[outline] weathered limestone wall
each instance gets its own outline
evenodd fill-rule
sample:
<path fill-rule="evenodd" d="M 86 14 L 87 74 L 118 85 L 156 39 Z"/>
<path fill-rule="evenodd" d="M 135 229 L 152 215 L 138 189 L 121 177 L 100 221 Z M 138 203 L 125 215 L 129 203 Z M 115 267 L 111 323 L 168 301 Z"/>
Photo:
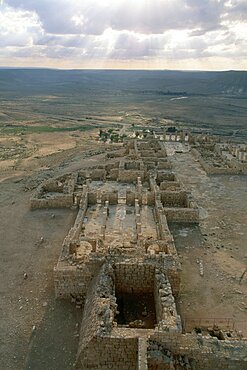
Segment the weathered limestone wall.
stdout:
<path fill-rule="evenodd" d="M 190 223 L 199 223 L 200 219 L 199 218 L 199 210 L 196 208 L 172 208 L 164 207 L 164 211 L 168 222 L 176 222 L 181 223 L 179 222 Z"/>
<path fill-rule="evenodd" d="M 107 176 L 107 180 L 108 179 L 112 181 L 117 181 L 119 174 L 119 169 L 117 168 L 113 168 L 115 169 L 111 169 L 108 174 Z"/>
<path fill-rule="evenodd" d="M 152 170 L 156 168 L 156 162 L 152 161 L 146 161 L 145 163 L 147 170 L 148 171 Z"/>
<path fill-rule="evenodd" d="M 138 338 L 108 337 L 101 337 L 97 336 L 92 340 L 84 350 L 84 357 L 83 362 L 77 363 L 76 370 L 87 370 L 85 369 L 96 370 L 138 370 Z"/>
<path fill-rule="evenodd" d="M 40 198 L 38 198 L 34 195 L 35 196 L 30 199 L 30 206 L 31 210 L 37 209 L 48 208 L 69 208 L 73 206 L 73 194 L 66 194 L 60 193 L 62 194 L 55 194 L 57 195 L 46 199 Z"/>
<path fill-rule="evenodd" d="M 164 240 L 168 237 L 166 236 L 170 236 L 170 233 L 168 228 L 167 221 L 165 214 L 163 213 L 164 212 L 159 210 L 157 211 L 156 212 L 158 222 L 159 236 L 160 239 Z"/>
<path fill-rule="evenodd" d="M 155 156 L 148 156 L 150 157 L 146 157 L 142 158 L 143 163 L 146 165 L 149 163 L 151 164 L 151 162 L 153 166 L 157 166 L 158 164 L 159 159 Z"/>
<path fill-rule="evenodd" d="M 181 186 L 179 182 L 173 181 L 164 181 L 160 183 L 160 190 L 163 191 L 178 191 Z"/>
<path fill-rule="evenodd" d="M 117 306 L 116 296 L 120 293 L 139 294 L 154 293 L 157 322 L 155 332 L 161 333 L 161 337 L 153 336 L 153 341 L 166 351 L 168 346 L 172 354 L 176 346 L 173 341 L 174 337 L 178 342 L 178 352 L 174 353 L 183 359 L 192 352 L 194 364 L 198 364 L 200 351 L 196 348 L 198 339 L 190 336 L 185 340 L 176 334 L 182 331 L 180 318 L 177 313 L 175 301 L 180 289 L 180 267 L 174 241 L 168 226 L 168 222 L 199 222 L 199 213 L 196 205 L 188 193 L 183 190 L 174 173 L 157 169 L 161 168 L 170 169 L 171 165 L 166 159 L 166 153 L 161 144 L 154 140 L 148 140 L 144 143 L 135 141 L 128 144 L 127 152 L 136 157 L 136 161 L 124 160 L 90 169 L 80 174 L 77 182 L 76 174 L 66 179 L 63 185 L 63 193 L 54 186 L 51 190 L 62 195 L 72 195 L 72 206 L 74 193 L 74 203 L 80 206 L 74 225 L 65 239 L 59 261 L 54 270 L 55 293 L 57 298 L 76 299 L 84 304 L 84 308 L 76 367 L 77 370 L 91 369 L 149 370 L 147 369 L 164 370 L 167 364 L 161 354 L 160 367 L 152 367 L 154 362 L 149 362 L 149 368 L 146 361 L 148 336 L 154 334 L 143 328 L 137 333 L 124 331 L 121 325 L 117 326 L 116 318 Z M 121 249 L 121 230 L 116 230 L 116 249 L 112 248 L 113 244 L 107 243 L 115 233 L 111 237 L 111 224 L 106 221 L 108 216 L 113 217 L 108 205 L 134 206 L 135 214 L 126 207 L 126 229 L 130 226 L 133 237 L 130 244 Z M 95 222 L 95 231 L 93 224 L 83 224 L 88 207 L 96 204 L 100 211 Z M 116 180 L 125 184 L 111 184 L 107 187 L 107 180 Z M 104 183 L 90 183 L 94 180 L 106 182 Z M 92 227 L 92 233 L 88 232 L 87 226 Z M 205 355 L 211 346 L 206 345 Z M 90 212 L 89 222 L 94 219 Z M 209 362 L 211 366 L 215 360 L 212 354 L 213 361 Z M 152 210 L 142 206 L 152 206 Z M 205 370 L 210 370 L 206 362 Z M 169 362 L 167 369 L 173 368 Z M 150 167 L 155 171 L 147 172 Z M 135 182 L 136 186 L 127 184 Z M 91 211 L 97 207 L 90 207 Z M 186 349 L 187 343 L 190 351 Z"/>
<path fill-rule="evenodd" d="M 97 192 L 93 191 L 94 192 L 90 191 L 88 193 L 88 204 L 91 205 L 95 205 L 97 202 Z"/>
<path fill-rule="evenodd" d="M 42 186 L 43 190 L 44 191 L 48 192 L 52 192 L 63 193 L 64 185 L 62 182 L 53 180 L 54 181 L 48 181 Z"/>
<path fill-rule="evenodd" d="M 187 132 L 181 131 L 172 133 L 168 131 L 165 131 L 163 136 L 165 141 L 183 142 L 189 142 L 191 140 L 192 136 Z"/>
<path fill-rule="evenodd" d="M 94 181 L 101 181 L 99 180 L 103 181 L 105 179 L 106 173 L 105 169 L 95 169 L 95 170 L 91 172 L 91 179 Z"/>
<path fill-rule="evenodd" d="M 165 181 L 170 181 L 168 182 L 174 181 L 178 180 L 177 179 L 174 173 L 170 172 L 167 172 L 159 171 L 157 173 L 157 178 L 156 178 L 158 185 L 162 182 Z"/>
<path fill-rule="evenodd" d="M 147 204 L 150 206 L 154 206 L 155 202 L 155 194 L 152 190 L 152 192 L 148 192 L 147 195 Z"/>
<path fill-rule="evenodd" d="M 170 236 L 170 232 L 168 226 L 166 218 L 160 199 L 160 194 L 155 193 L 155 203 L 154 214 L 157 225 L 157 227 L 158 235 L 159 239 L 166 240 L 166 238 Z"/>
<path fill-rule="evenodd" d="M 88 186 L 84 185 L 83 191 L 80 196 L 79 207 L 79 211 L 78 211 L 76 219 L 73 226 L 63 241 L 62 252 L 59 259 L 63 260 L 69 256 L 69 254 L 71 254 L 76 253 L 73 251 L 78 243 L 78 239 L 82 228 L 84 218 L 87 210 L 88 204 L 88 194 L 87 187 Z"/>
<path fill-rule="evenodd" d="M 108 265 L 105 263 L 91 281 L 88 287 L 82 319 L 80 341 L 78 351 L 78 357 L 83 358 L 84 356 L 84 349 L 91 340 L 97 335 L 110 333 L 112 329 L 114 316 L 116 307 L 116 299 L 114 295 L 114 274 L 108 274 Z"/>
<path fill-rule="evenodd" d="M 132 190 L 128 190 L 127 192 L 126 190 L 126 204 L 129 205 L 134 206 L 135 204 L 135 200 L 137 196 L 136 192 L 130 191 Z M 141 194 L 137 194 L 140 196 L 141 196 Z"/>
<path fill-rule="evenodd" d="M 161 197 L 161 201 L 164 207 L 179 207 L 181 208 L 188 207 L 187 198 L 187 193 L 184 191 L 161 191 L 160 193 Z"/>
<path fill-rule="evenodd" d="M 157 167 L 158 170 L 164 170 L 162 169 L 168 170 L 172 169 L 172 167 L 171 163 L 167 161 L 163 161 L 159 160 Z"/>
<path fill-rule="evenodd" d="M 54 274 L 55 294 L 57 298 L 71 298 L 71 296 L 81 296 L 85 297 L 89 284 L 93 277 L 98 271 L 102 263 L 99 261 L 83 261 L 83 264 L 75 265 L 73 264 L 73 260 L 70 259 L 72 254 L 72 249 L 76 247 L 81 230 L 82 225 L 87 209 L 89 199 L 89 195 L 86 186 L 84 186 L 77 217 L 73 226 L 66 237 L 63 243 L 61 256 L 54 270 Z"/>
<path fill-rule="evenodd" d="M 72 174 L 70 179 L 65 184 L 64 189 L 64 193 L 73 194 L 75 187 L 76 184 L 78 180 L 78 172 L 76 172 Z"/>
<path fill-rule="evenodd" d="M 169 281 L 162 271 L 156 270 L 155 274 L 154 285 L 154 295 L 156 311 L 156 314 L 158 325 L 159 330 L 163 330 L 171 332 L 181 332 L 182 330 L 180 318 L 177 314 L 177 312 L 174 297 L 172 293 L 171 286 Z"/>
<path fill-rule="evenodd" d="M 124 169 L 127 170 L 141 170 L 141 162 L 137 161 L 131 161 L 129 162 L 124 162 Z"/>
<path fill-rule="evenodd" d="M 194 148 L 191 151 L 191 152 L 196 159 L 197 159 L 204 170 L 208 175 L 218 174 L 222 173 L 222 169 L 211 166 L 207 163 L 206 162 L 198 151 Z M 227 171 L 228 173 L 228 168 Z"/>
<path fill-rule="evenodd" d="M 118 204 L 118 193 L 117 191 L 113 191 L 111 192 L 103 193 L 101 197 L 101 200 L 103 204 L 108 200 L 110 205 L 114 205 Z"/>
<path fill-rule="evenodd" d="M 106 154 L 106 158 L 109 159 L 122 157 L 124 155 L 124 151 L 120 149 L 120 151 L 108 153 Z"/>
<path fill-rule="evenodd" d="M 144 180 L 145 176 L 145 171 L 141 170 L 119 170 L 119 172 L 118 181 L 121 182 L 131 183 L 136 182 L 138 177 L 140 177 L 142 181 Z"/>
<path fill-rule="evenodd" d="M 246 166 L 242 166 L 224 167 L 215 167 L 211 165 L 205 161 L 200 153 L 194 147 L 191 151 L 191 152 L 196 159 L 198 160 L 202 167 L 208 175 L 232 175 L 247 174 L 247 170 Z"/>
<path fill-rule="evenodd" d="M 139 150 L 139 155 L 140 153 L 141 157 L 155 157 L 155 153 L 156 154 L 154 150 Z"/>
<path fill-rule="evenodd" d="M 139 294 L 137 293 L 153 292 L 154 282 L 154 276 L 155 266 L 149 264 L 137 263 L 133 263 L 117 263 L 115 266 L 115 275 L 116 279 L 115 282 L 116 290 L 120 292 L 130 293 L 134 293 Z"/>
<path fill-rule="evenodd" d="M 143 337 L 144 338 L 140 337 L 138 339 L 138 370 L 148 370 L 147 357 L 147 338 Z"/>
<path fill-rule="evenodd" d="M 78 173 L 74 173 L 68 180 L 68 175 L 63 176 L 52 180 L 48 180 L 38 187 L 38 188 L 31 198 L 30 201 L 30 206 L 31 210 L 35 209 L 48 208 L 68 208 L 72 206 L 74 202 L 74 198 L 73 194 L 76 182 L 78 177 Z"/>
<path fill-rule="evenodd" d="M 90 283 L 93 278 L 98 272 L 100 268 L 102 263 L 99 261 L 91 261 L 80 265 L 79 267 L 77 266 L 70 265 L 66 262 L 62 262 L 60 261 L 54 269 L 54 276 L 55 294 L 56 298 L 69 299 L 72 297 L 80 297 L 84 300 Z"/>
<path fill-rule="evenodd" d="M 105 170 L 108 172 L 113 169 L 118 169 L 119 167 L 120 162 L 118 161 L 115 162 L 115 160 L 113 163 L 109 163 L 105 165 Z"/>
<path fill-rule="evenodd" d="M 76 367 L 77 370 L 92 369 L 122 369 L 124 370 L 137 369 L 137 357 L 138 347 L 137 338 L 110 336 L 113 326 L 113 322 L 116 311 L 116 299 L 114 295 L 114 272 L 110 265 L 105 264 L 89 285 L 88 293 L 86 298 L 81 328 L 80 342 L 79 343 Z"/>
<path fill-rule="evenodd" d="M 158 333 L 153 335 L 152 335 L 149 341 L 148 356 L 152 357 L 152 348 L 155 349 L 155 355 L 158 356 L 160 351 L 160 356 L 167 354 L 166 358 L 168 365 L 172 367 L 176 356 L 181 359 L 183 364 L 188 364 L 188 366 L 183 368 L 198 370 L 246 370 L 246 357 L 247 341 L 241 341 L 227 340 L 221 341 L 216 338 L 208 337 L 203 337 L 199 335 L 189 334 L 175 334 Z M 167 350 L 170 354 L 170 359 L 168 356 Z M 157 369 L 166 369 L 161 367 Z M 159 363 L 162 367 L 162 362 Z"/>

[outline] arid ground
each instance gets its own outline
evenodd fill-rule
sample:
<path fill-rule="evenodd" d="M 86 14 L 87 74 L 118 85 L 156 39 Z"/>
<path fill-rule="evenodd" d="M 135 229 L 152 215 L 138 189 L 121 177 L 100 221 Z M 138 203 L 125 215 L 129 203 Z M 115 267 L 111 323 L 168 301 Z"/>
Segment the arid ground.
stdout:
<path fill-rule="evenodd" d="M 79 147 L 77 137 L 68 138 L 66 133 L 53 145 L 53 141 L 44 134 L 39 141 L 39 158 L 35 158 L 31 155 L 19 161 L 18 168 L 9 168 L 2 172 L 0 185 L 1 219 L 1 305 L 1 370 L 40 369 L 71 369 L 76 353 L 81 312 L 69 303 L 55 301 L 53 289 L 53 267 L 59 255 L 63 239 L 74 221 L 75 210 L 45 210 L 29 211 L 29 200 L 33 190 L 41 181 L 48 177 L 102 162 L 104 155 L 97 153 L 103 150 L 101 144 L 97 144 L 96 138 L 97 132 L 91 132 L 81 137 Z M 170 225 L 175 239 L 182 266 L 182 288 L 178 304 L 185 326 L 189 328 L 191 320 L 220 319 L 230 319 L 229 325 L 235 325 L 239 330 L 246 331 L 247 305 L 247 275 L 240 281 L 241 276 L 247 266 L 246 233 L 247 220 L 246 177 L 236 176 L 208 177 L 194 158 L 185 148 L 185 153 L 175 153 L 174 144 L 166 144 L 176 172 L 186 188 L 191 191 L 200 208 L 201 214 L 201 229 L 184 225 Z M 204 263 L 204 277 L 199 274 L 199 259 Z"/>
<path fill-rule="evenodd" d="M 150 82 L 141 74 L 138 81 L 134 80 L 128 85 L 124 76 L 120 82 L 116 73 L 114 84 L 107 78 L 98 86 L 98 75 L 92 72 L 90 90 L 86 79 L 81 91 L 75 89 L 80 85 L 67 84 L 70 93 L 61 92 L 60 85 L 39 82 L 41 87 L 24 86 L 22 81 L 9 88 L 4 85 L 0 92 L 0 288 L 0 370 L 70 370 L 75 360 L 82 312 L 69 303 L 54 300 L 53 268 L 59 256 L 63 240 L 74 221 L 76 210 L 44 210 L 30 211 L 29 201 L 33 191 L 45 179 L 84 167 L 103 163 L 106 149 L 110 151 L 121 145 L 98 143 L 99 128 L 112 128 L 133 131 L 141 127 L 154 127 L 165 128 L 172 126 L 191 129 L 197 132 L 208 132 L 243 141 L 246 137 L 246 99 L 238 96 L 203 96 L 195 81 L 187 99 L 176 100 L 180 91 L 184 92 L 187 87 L 161 84 L 158 76 L 151 90 L 147 88 Z M 247 180 L 246 176 L 207 176 L 190 152 L 184 147 L 176 153 L 173 146 L 167 145 L 175 172 L 186 188 L 191 191 L 200 209 L 201 217 L 200 228 L 186 225 L 169 225 L 174 236 L 182 267 L 182 278 L 181 293 L 177 304 L 185 326 L 189 329 L 192 320 L 229 319 L 229 325 L 247 333 L 247 273 L 243 275 L 247 265 Z M 204 276 L 199 275 L 199 261 L 203 264 Z M 208 87 L 208 94 L 214 93 Z M 168 88 L 176 93 L 167 92 Z"/>

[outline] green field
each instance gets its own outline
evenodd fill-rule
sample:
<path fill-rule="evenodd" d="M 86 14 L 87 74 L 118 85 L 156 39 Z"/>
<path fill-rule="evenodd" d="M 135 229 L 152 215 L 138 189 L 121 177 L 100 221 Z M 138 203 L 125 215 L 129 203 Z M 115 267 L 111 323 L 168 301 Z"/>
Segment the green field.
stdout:
<path fill-rule="evenodd" d="M 159 127 L 164 126 L 163 119 L 171 119 L 177 127 L 189 129 L 193 132 L 206 132 L 213 134 L 225 136 L 241 141 L 246 140 L 247 136 L 246 124 L 247 120 L 247 72 L 186 72 L 164 71 L 75 71 L 37 70 L 0 70 L 0 129 L 3 134 L 17 134 L 85 130 L 106 124 L 118 124 L 120 121 L 127 124 L 155 125 Z"/>

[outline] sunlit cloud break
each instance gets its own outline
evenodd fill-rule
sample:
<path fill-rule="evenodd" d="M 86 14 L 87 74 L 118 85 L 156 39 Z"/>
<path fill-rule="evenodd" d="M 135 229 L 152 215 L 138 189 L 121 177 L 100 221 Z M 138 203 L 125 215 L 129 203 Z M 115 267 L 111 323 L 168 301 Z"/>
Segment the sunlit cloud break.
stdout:
<path fill-rule="evenodd" d="M 247 9 L 246 0 L 92 0 L 0 0 L 0 65 L 33 66 L 47 66 L 67 68 L 166 68 L 191 69 L 246 69 L 247 65 L 247 20 Z"/>

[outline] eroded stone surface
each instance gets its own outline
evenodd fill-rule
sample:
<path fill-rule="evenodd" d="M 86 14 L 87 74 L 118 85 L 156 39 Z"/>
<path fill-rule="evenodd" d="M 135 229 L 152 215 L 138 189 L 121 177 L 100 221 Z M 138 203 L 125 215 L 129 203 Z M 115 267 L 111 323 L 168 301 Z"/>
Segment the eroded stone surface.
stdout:
<path fill-rule="evenodd" d="M 243 369 L 246 363 L 246 343 L 232 333 L 231 336 L 218 338 L 196 333 L 185 333 L 176 303 L 180 288 L 180 265 L 173 237 L 169 229 L 168 222 L 199 223 L 199 208 L 189 192 L 183 186 L 174 173 L 163 142 L 153 137 L 143 140 L 128 140 L 125 144 L 125 156 L 101 165 L 48 181 L 39 187 L 31 202 L 31 208 L 56 207 L 77 207 L 78 213 L 74 224 L 63 243 L 61 255 L 54 271 L 55 292 L 57 298 L 71 299 L 78 305 L 83 307 L 83 313 L 77 359 L 75 369 L 222 369 L 234 368 Z M 154 298 L 154 307 L 143 304 L 135 305 L 130 303 L 146 294 Z M 181 137 L 167 137 L 166 140 L 179 141 Z M 188 142 L 193 140 L 187 135 L 181 139 Z M 118 320 L 119 315 L 125 315 L 125 320 Z M 152 316 L 152 324 L 146 320 Z"/>

